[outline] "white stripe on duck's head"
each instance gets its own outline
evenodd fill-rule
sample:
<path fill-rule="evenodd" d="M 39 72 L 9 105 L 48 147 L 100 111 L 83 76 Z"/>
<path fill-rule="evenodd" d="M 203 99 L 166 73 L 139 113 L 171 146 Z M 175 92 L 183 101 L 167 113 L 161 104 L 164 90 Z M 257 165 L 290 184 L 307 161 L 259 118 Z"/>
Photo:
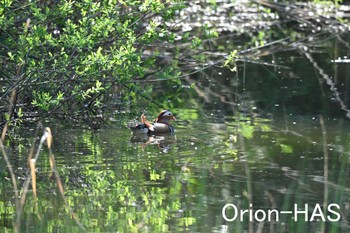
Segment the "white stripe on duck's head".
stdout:
<path fill-rule="evenodd" d="M 160 112 L 158 116 L 154 121 L 156 123 L 161 123 L 168 124 L 170 120 L 176 121 L 176 119 L 174 115 L 168 110 L 164 110 Z"/>

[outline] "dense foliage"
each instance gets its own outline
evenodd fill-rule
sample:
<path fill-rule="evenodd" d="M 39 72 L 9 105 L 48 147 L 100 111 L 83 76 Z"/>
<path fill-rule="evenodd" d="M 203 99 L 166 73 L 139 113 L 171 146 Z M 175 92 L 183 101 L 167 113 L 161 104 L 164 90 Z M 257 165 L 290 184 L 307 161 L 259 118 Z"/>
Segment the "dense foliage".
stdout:
<path fill-rule="evenodd" d="M 249 62 L 265 55 L 261 50 L 270 50 L 268 55 L 287 49 L 299 50 L 301 44 L 313 47 L 316 40 L 304 38 L 323 37 L 321 32 L 334 33 L 348 31 L 348 22 L 346 18 L 334 18 L 327 15 L 346 15 L 335 5 L 321 9 L 315 5 L 298 4 L 291 11 L 288 4 L 274 3 L 267 1 L 251 1 L 250 3 L 234 4 L 219 3 L 214 1 L 204 4 L 187 1 L 162 1 L 158 0 L 138 1 L 131 0 L 123 1 L 112 0 L 96 1 L 91 0 L 75 1 L 32 1 L 26 2 L 5 0 L 0 3 L 0 97 L 0 126 L 8 119 L 21 119 L 25 116 L 31 118 L 48 114 L 89 119 L 93 116 L 105 116 L 109 110 L 129 110 L 132 105 L 135 109 L 172 108 L 180 101 L 179 94 L 181 87 L 195 85 L 195 81 L 187 79 L 182 83 L 187 74 L 181 74 L 180 69 L 188 69 L 190 74 L 202 71 L 209 67 L 224 65 L 236 73 L 236 61 Z M 259 9 L 259 14 L 246 9 Z M 202 92 L 198 86 L 193 90 Z"/>
<path fill-rule="evenodd" d="M 75 1 L 21 1 L 5 0 L 0 3 L 0 67 L 1 84 L 0 97 L 1 115 L 13 116 L 31 113 L 32 117 L 42 113 L 58 113 L 71 116 L 82 112 L 96 115 L 113 104 L 123 101 L 124 105 L 136 101 L 135 96 L 144 93 L 149 94 L 151 88 L 135 84 L 154 75 L 158 78 L 166 78 L 171 77 L 172 82 L 176 82 L 176 77 L 179 73 L 175 72 L 176 62 L 162 60 L 162 64 L 156 63 L 160 58 L 159 49 L 164 48 L 175 41 L 175 34 L 169 30 L 175 24 L 172 17 L 185 6 L 181 1 L 121 1 L 113 0 L 95 1 L 91 0 Z M 9 104 L 13 109 L 8 110 Z"/>

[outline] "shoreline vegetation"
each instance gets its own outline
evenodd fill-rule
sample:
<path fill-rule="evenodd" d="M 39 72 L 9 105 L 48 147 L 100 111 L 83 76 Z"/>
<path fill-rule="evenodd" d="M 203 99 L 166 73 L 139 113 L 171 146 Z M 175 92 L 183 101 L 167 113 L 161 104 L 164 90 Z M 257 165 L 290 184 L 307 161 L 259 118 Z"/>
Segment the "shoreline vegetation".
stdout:
<path fill-rule="evenodd" d="M 275 54 L 293 50 L 304 54 L 323 77 L 322 65 L 315 63 L 313 49 L 319 41 L 335 38 L 346 47 L 350 48 L 348 40 L 350 10 L 348 5 L 341 5 L 339 1 L 332 2 L 326 1 L 311 2 L 277 3 L 267 1 L 209 2 L 188 2 L 176 1 L 165 3 L 154 1 L 139 3 L 132 1 L 120 2 L 116 1 L 96 2 L 89 0 L 81 2 L 20 3 L 15 1 L 7 0 L 0 7 L 2 14 L 0 25 L 2 30 L 0 51 L 1 62 L 0 124 L 3 128 L 7 122 L 37 121 L 46 117 L 67 118 L 72 120 L 99 119 L 101 123 L 106 122 L 111 113 L 129 112 L 149 105 L 150 111 L 158 111 L 160 107 L 168 107 L 168 99 L 178 104 L 180 92 L 188 86 L 200 94 L 203 90 L 191 80 L 193 75 L 214 67 L 226 67 L 235 73 L 236 68 L 250 63 L 278 68 L 289 69 L 282 64 L 266 61 L 265 57 L 270 57 Z M 157 95 L 156 88 L 173 86 L 172 91 L 163 95 Z M 339 57 L 338 62 L 346 61 Z"/>

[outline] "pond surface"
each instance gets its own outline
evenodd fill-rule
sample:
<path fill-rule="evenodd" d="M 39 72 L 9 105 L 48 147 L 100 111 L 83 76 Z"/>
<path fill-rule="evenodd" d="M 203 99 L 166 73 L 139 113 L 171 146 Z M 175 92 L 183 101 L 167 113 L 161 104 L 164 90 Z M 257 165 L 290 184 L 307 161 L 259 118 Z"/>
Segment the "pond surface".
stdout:
<path fill-rule="evenodd" d="M 21 224 L 22 232 L 81 232 L 80 224 L 89 232 L 308 232 L 349 232 L 349 208 L 349 136 L 350 128 L 346 113 L 337 107 L 333 99 L 328 102 L 317 97 L 321 89 L 312 87 L 319 85 L 316 78 L 307 91 L 302 93 L 304 79 L 288 82 L 296 82 L 295 86 L 289 84 L 287 89 L 279 82 L 270 94 L 262 94 L 264 86 L 261 82 L 269 82 L 269 76 L 264 75 L 264 69 L 260 71 L 247 69 L 245 91 L 240 93 L 246 100 L 239 104 L 253 105 L 245 110 L 237 111 L 238 106 L 225 101 L 237 95 L 235 86 L 231 88 L 222 84 L 233 80 L 221 70 L 212 70 L 210 74 L 222 76 L 209 84 L 211 91 L 207 91 L 208 99 L 192 96 L 184 105 L 188 108 L 176 108 L 172 110 L 179 119 L 174 125 L 176 130 L 175 136 L 136 137 L 125 126 L 127 119 L 137 116 L 126 116 L 109 128 L 93 130 L 82 127 L 67 128 L 64 124 L 45 123 L 51 127 L 54 140 L 54 153 L 67 200 L 67 205 L 61 198 L 55 180 L 48 178 L 49 172 L 48 152 L 44 148 L 37 165 L 38 202 L 34 201 L 32 193 L 28 193 Z M 2 173 L 1 191 L 1 231 L 12 231 L 12 222 L 15 211 L 12 188 L 8 173 Z M 25 177 L 24 168 L 34 130 L 25 131 L 18 143 L 9 145 L 9 152 L 13 153 L 11 160 L 21 183 Z M 202 106 L 187 107 L 202 100 Z M 183 93 L 184 97 L 196 92 L 190 90 Z M 225 209 L 225 221 L 222 211 L 226 203 L 231 205 Z M 198 88 L 209 80 L 201 79 Z M 233 205 L 237 208 L 238 217 L 234 219 L 235 215 Z M 331 204 L 330 211 L 321 212 Z M 214 95 L 216 91 L 227 97 Z M 281 211 L 294 211 L 283 215 Z M 273 210 L 279 214 L 268 215 Z M 316 106 L 328 106 L 321 110 Z M 259 74 L 254 77 L 250 72 Z M 295 211 L 303 211 L 299 212 L 294 218 Z M 73 211 L 76 217 L 72 218 Z"/>
<path fill-rule="evenodd" d="M 346 120 L 325 118 L 325 131 L 323 135 L 318 116 L 290 116 L 286 121 L 276 120 L 256 121 L 253 126 L 249 123 L 237 123 L 233 117 L 222 119 L 214 118 L 194 120 L 185 125 L 179 122 L 175 136 L 145 138 L 133 137 L 128 129 L 121 127 L 94 131 L 78 128 L 70 129 L 53 127 L 54 143 L 54 153 L 68 203 L 83 226 L 90 232 L 257 232 L 259 228 L 261 232 L 320 232 L 323 226 L 330 232 L 348 232 L 349 206 L 349 127 Z M 45 151 L 39 160 L 37 181 L 38 185 L 38 203 L 33 200 L 32 193 L 28 194 L 21 225 L 23 232 L 82 232 L 76 222 L 72 219 L 70 211 L 61 198 L 54 179 L 48 179 L 49 167 Z M 265 217 L 262 211 L 276 210 L 281 211 L 294 211 L 297 204 L 300 212 L 308 206 L 307 219 L 312 218 L 315 207 L 334 203 L 338 205 L 340 209 L 333 208 L 342 216 L 340 220 L 333 223 L 327 220 L 327 211 L 325 225 L 320 221 L 322 212 L 318 211 L 311 222 L 304 220 L 305 212 L 298 213 L 298 221 L 294 221 L 292 214 L 279 214 L 278 220 L 273 214 L 271 221 L 256 221 Z M 9 179 L 2 176 L 2 230 L 12 228 L 11 222 L 15 209 L 12 197 L 13 193 Z M 256 218 L 251 221 L 248 213 L 231 222 L 224 221 L 222 210 L 225 204 L 234 204 L 240 210 L 260 211 Z M 226 213 L 229 220 L 234 217 L 233 208 L 227 208 Z M 20 166 L 24 161 L 17 161 L 17 170 Z M 328 215 L 335 220 L 337 215 Z M 192 114 L 198 114 L 192 109 Z M 12 157 L 13 164 L 16 159 Z"/>
<path fill-rule="evenodd" d="M 47 149 L 43 148 L 37 166 L 37 201 L 35 201 L 30 187 L 21 220 L 21 232 L 82 232 L 82 228 L 89 232 L 299 232 L 350 232 L 350 208 L 349 202 L 350 180 L 349 175 L 350 137 L 349 114 L 350 67 L 348 62 L 349 46 L 338 41 L 348 41 L 349 35 L 344 35 L 342 40 L 330 37 L 308 49 L 283 50 L 272 55 L 262 56 L 258 62 L 239 61 L 237 74 L 219 66 L 199 71 L 182 80 L 183 88 L 180 101 L 169 100 L 170 109 L 179 119 L 174 124 L 176 131 L 175 136 L 135 137 L 126 126 L 128 120 L 139 118 L 134 114 L 116 114 L 112 125 L 95 131 L 83 126 L 68 127 L 65 123 L 48 122 L 43 125 L 50 127 L 54 138 L 53 151 L 64 190 L 66 201 L 61 197 L 55 179 L 49 178 L 50 168 Z M 21 187 L 26 177 L 26 162 L 34 134 L 34 126 L 16 134 L 16 140 L 7 141 L 6 148 Z M 12 232 L 16 210 L 13 188 L 5 164 L 1 157 L 0 210 L 0 232 Z M 166 91 L 172 92 L 172 88 L 160 83 L 153 88 L 156 95 Z M 152 112 L 146 114 L 151 120 L 156 113 Z"/>

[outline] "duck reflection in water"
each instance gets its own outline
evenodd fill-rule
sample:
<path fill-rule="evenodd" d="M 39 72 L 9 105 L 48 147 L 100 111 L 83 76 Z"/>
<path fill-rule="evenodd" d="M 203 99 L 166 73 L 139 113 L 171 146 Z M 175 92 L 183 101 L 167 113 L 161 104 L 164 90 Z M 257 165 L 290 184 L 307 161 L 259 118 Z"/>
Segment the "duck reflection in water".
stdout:
<path fill-rule="evenodd" d="M 147 120 L 144 114 L 141 115 L 141 123 L 137 123 L 129 126 L 133 133 L 133 135 L 130 140 L 132 142 L 143 142 L 143 149 L 149 144 L 155 144 L 166 153 L 169 149 L 171 144 L 175 143 L 174 131 L 175 133 L 174 127 L 170 125 L 170 121 L 176 121 L 175 116 L 168 110 L 164 110 L 159 113 L 158 117 L 151 123 Z"/>

